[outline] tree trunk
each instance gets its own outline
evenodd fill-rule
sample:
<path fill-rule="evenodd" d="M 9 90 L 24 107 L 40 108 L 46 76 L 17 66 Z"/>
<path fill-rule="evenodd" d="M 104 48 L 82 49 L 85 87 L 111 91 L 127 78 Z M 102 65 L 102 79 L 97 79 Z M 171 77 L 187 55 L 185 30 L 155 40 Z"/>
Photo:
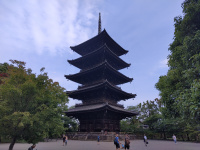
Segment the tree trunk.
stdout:
<path fill-rule="evenodd" d="M 9 147 L 9 150 L 13 150 L 14 145 L 16 141 L 16 137 L 15 136 L 12 140 L 12 141 Z"/>
<path fill-rule="evenodd" d="M 184 138 L 184 137 L 185 136 L 181 135 L 183 141 L 185 141 Z"/>
<path fill-rule="evenodd" d="M 186 134 L 187 136 L 187 140 L 190 141 L 190 139 L 188 133 Z"/>
<path fill-rule="evenodd" d="M 166 136 L 165 132 L 163 132 L 164 134 L 164 138 L 166 141 Z"/>
<path fill-rule="evenodd" d="M 195 137 L 195 141 L 197 141 L 197 134 Z"/>

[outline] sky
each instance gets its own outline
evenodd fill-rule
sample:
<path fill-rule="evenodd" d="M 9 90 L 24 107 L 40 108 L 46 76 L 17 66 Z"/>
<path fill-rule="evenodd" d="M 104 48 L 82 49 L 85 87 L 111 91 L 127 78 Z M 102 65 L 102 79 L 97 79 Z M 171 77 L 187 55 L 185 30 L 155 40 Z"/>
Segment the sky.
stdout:
<path fill-rule="evenodd" d="M 105 28 L 108 33 L 120 46 L 129 51 L 126 55 L 120 57 L 128 63 L 131 63 L 131 67 L 120 70 L 123 74 L 134 79 L 131 83 L 127 83 L 119 86 L 125 91 L 130 93 L 137 94 L 136 98 L 119 102 L 125 106 L 134 106 L 147 100 L 153 100 L 159 97 L 159 91 L 154 87 L 158 81 L 160 76 L 166 75 L 168 70 L 167 57 L 170 53 L 168 50 L 169 46 L 173 41 L 174 33 L 174 17 L 179 16 L 183 16 L 181 5 L 184 0 L 93 0 L 14 0 L 0 0 L 0 63 L 9 62 L 10 59 L 22 61 L 26 62 L 26 67 L 32 69 L 34 73 L 39 74 L 42 67 L 45 67 L 45 71 L 52 80 L 58 83 L 68 91 L 77 90 L 78 84 L 66 79 L 63 75 L 73 74 L 79 72 L 79 69 L 69 64 L 67 60 L 75 59 L 81 56 L 71 50 L 69 46 L 75 46 L 97 35 L 98 33 L 98 14 L 101 13 L 102 30 Z M 70 99 L 68 105 L 72 106 L 82 101 Z"/>

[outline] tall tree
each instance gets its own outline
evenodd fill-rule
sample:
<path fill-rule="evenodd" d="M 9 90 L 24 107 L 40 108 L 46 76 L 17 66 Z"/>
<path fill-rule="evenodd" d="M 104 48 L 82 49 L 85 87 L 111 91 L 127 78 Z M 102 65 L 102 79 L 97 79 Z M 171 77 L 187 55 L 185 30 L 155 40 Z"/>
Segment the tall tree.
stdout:
<path fill-rule="evenodd" d="M 156 86 L 160 93 L 161 99 L 165 107 L 163 110 L 163 114 L 165 118 L 181 118 L 185 120 L 186 126 L 196 128 L 195 132 L 199 126 L 200 116 L 200 55 L 200 0 L 185 0 L 182 5 L 184 15 L 183 17 L 179 16 L 174 18 L 175 24 L 174 41 L 170 45 L 169 49 L 171 53 L 168 57 L 169 61 L 168 60 L 169 69 L 167 75 L 161 76 Z M 187 131 L 186 127 L 184 130 Z"/>
<path fill-rule="evenodd" d="M 121 132 L 137 133 L 143 132 L 142 131 L 141 124 L 138 116 L 132 116 L 134 117 L 127 118 L 120 121 L 120 126 Z M 136 105 L 138 106 L 129 106 L 126 108 L 130 111 L 137 111 L 141 108 L 140 107 L 141 104 Z"/>
<path fill-rule="evenodd" d="M 136 106 L 128 106 L 128 108 L 126 108 L 130 111 L 139 111 L 139 114 L 136 116 L 122 120 L 120 123 L 121 123 L 121 131 L 123 132 L 127 132 L 138 133 L 143 134 L 144 130 L 143 129 L 144 125 L 148 125 L 150 130 L 148 130 L 154 132 L 154 125 L 161 117 L 160 110 L 161 104 L 160 106 L 160 101 L 157 99 L 153 100 L 155 101 L 148 100 L 145 102 L 141 103 Z"/>
<path fill-rule="evenodd" d="M 0 85 L 0 94 L 1 98 L 0 107 L 0 130 L 1 136 L 5 136 L 11 138 L 11 143 L 8 150 L 12 150 L 16 141 L 21 139 L 25 140 L 30 143 L 36 143 L 45 137 L 53 136 L 62 134 L 64 131 L 63 121 L 61 120 L 63 111 L 68 107 L 65 105 L 68 101 L 65 91 L 65 89 L 60 86 L 59 83 L 55 82 L 47 76 L 47 73 L 44 73 L 44 68 L 41 69 L 41 74 L 37 75 L 33 74 L 31 69 L 25 69 L 25 63 L 20 61 L 12 60 L 11 59 L 12 65 L 7 65 L 7 69 L 4 70 L 8 76 L 3 78 L 3 82 Z"/>
<path fill-rule="evenodd" d="M 4 64 L 0 63 L 0 84 L 3 84 L 4 80 L 4 78 L 8 77 L 7 71 L 8 69 L 8 63 L 2 63 Z"/>

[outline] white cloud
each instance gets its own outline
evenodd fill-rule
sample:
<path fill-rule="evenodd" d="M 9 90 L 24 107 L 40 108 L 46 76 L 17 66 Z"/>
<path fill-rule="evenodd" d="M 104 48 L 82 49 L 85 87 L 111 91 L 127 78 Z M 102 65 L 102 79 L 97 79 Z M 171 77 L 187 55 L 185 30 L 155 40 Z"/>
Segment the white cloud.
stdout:
<path fill-rule="evenodd" d="M 164 59 L 162 60 L 157 63 L 156 64 L 155 66 L 150 69 L 149 75 L 154 76 L 158 76 L 163 75 L 159 72 L 165 70 L 167 73 L 168 67 L 168 59 Z"/>
<path fill-rule="evenodd" d="M 0 1 L 0 35 L 1 33 L 0 39 L 1 51 L 6 49 L 7 53 L 11 53 L 15 51 L 22 52 L 36 52 L 39 54 L 46 52 L 53 54 L 58 53 L 69 50 L 69 47 L 82 42 L 93 36 L 94 30 L 91 28 L 98 18 L 98 16 L 94 16 L 95 13 L 98 14 L 96 7 L 96 3 L 99 1 L 92 2 L 87 0 L 82 1 L 74 0 L 53 0 L 43 1 L 39 0 L 29 1 L 24 0 L 20 1 Z"/>
<path fill-rule="evenodd" d="M 159 68 L 168 68 L 168 59 L 163 59 L 165 60 L 160 61 L 159 66 Z"/>

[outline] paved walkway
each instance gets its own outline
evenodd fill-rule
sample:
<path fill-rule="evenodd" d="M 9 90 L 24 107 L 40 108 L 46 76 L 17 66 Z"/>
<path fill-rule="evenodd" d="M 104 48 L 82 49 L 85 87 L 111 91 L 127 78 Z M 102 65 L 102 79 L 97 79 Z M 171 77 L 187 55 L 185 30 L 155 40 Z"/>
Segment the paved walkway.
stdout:
<path fill-rule="evenodd" d="M 96 141 L 81 141 L 69 140 L 67 146 L 62 146 L 62 141 L 60 140 L 57 141 L 43 142 L 38 143 L 35 149 L 40 150 L 115 150 L 115 148 L 113 142 L 101 142 L 98 145 Z M 133 140 L 135 141 L 131 141 L 130 148 L 130 150 L 200 150 L 200 144 L 195 143 L 183 142 L 177 142 L 177 144 L 176 144 L 172 141 L 163 141 L 149 140 L 149 143 L 147 147 L 146 148 L 142 140 Z M 14 150 L 28 150 L 28 147 L 32 146 L 30 145 L 32 144 L 24 144 L 18 143 L 14 145 Z M 0 144 L 0 150 L 8 150 L 9 144 Z"/>

